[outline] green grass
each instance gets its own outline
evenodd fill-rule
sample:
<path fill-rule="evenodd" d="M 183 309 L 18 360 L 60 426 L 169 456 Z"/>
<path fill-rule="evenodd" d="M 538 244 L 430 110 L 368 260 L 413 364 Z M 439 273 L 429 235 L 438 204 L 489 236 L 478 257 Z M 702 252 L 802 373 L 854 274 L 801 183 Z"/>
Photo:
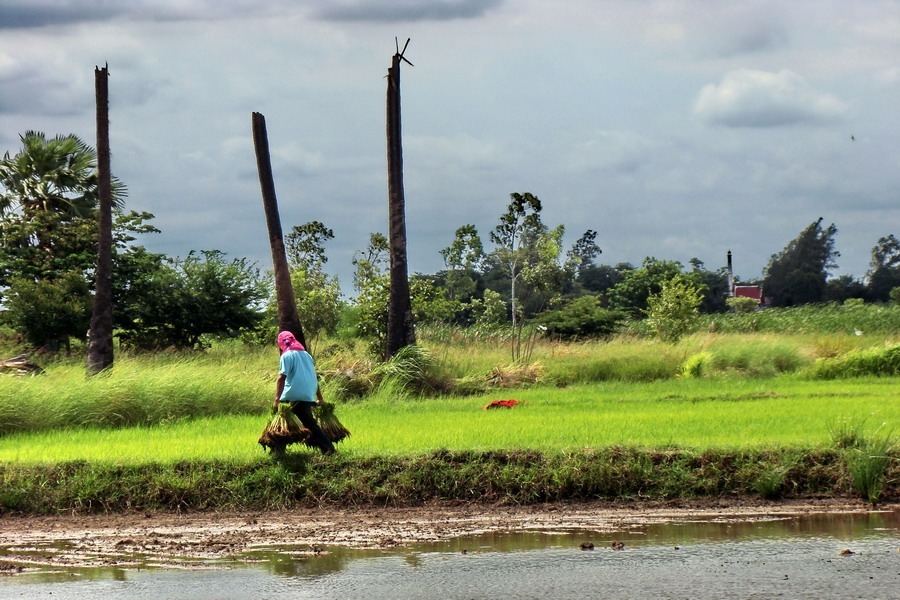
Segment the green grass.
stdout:
<path fill-rule="evenodd" d="M 879 336 L 883 335 L 896 336 L 900 328 L 900 304 L 845 304 L 828 303 L 816 305 L 807 305 L 789 308 L 769 308 L 749 313 L 729 313 L 705 315 L 699 320 L 700 330 L 714 330 L 720 333 L 760 333 L 765 332 L 779 334 L 819 334 L 872 335 Z"/>
<path fill-rule="evenodd" d="M 273 396 L 277 354 L 248 350 L 240 353 L 153 355 L 140 356 L 126 355 L 117 358 L 112 371 L 92 378 L 86 377 L 84 364 L 62 361 L 49 365 L 45 374 L 32 377 L 0 376 L 0 435 L 21 431 L 35 431 L 47 429 L 100 426 L 128 426 L 169 422 L 179 419 L 231 414 L 260 414 L 267 409 Z"/>
<path fill-rule="evenodd" d="M 673 345 L 631 336 L 584 343 L 537 342 L 529 364 L 511 364 L 508 343 L 502 337 L 460 336 L 448 329 L 440 339 L 421 335 L 422 352 L 383 366 L 346 344 L 323 344 L 317 359 L 326 399 L 337 402 L 337 414 L 353 435 L 327 460 L 303 446 L 292 448 L 284 461 L 273 460 L 256 442 L 269 416 L 277 361 L 275 350 L 223 344 L 203 353 L 118 354 L 112 372 L 87 379 L 82 356 L 41 358 L 46 374 L 35 377 L 0 376 L 0 513 L 154 509 L 175 510 L 262 509 L 333 503 L 348 505 L 412 504 L 439 500 L 523 503 L 552 500 L 669 498 L 753 494 L 767 498 L 853 494 L 866 499 L 897 499 L 900 467 L 895 447 L 863 455 L 859 450 L 875 429 L 895 430 L 900 417 L 900 378 L 882 363 L 895 364 L 896 335 L 794 334 L 694 334 Z M 514 409 L 482 410 L 489 401 L 511 398 L 525 402 Z M 835 374 L 822 378 L 823 367 Z"/>
<path fill-rule="evenodd" d="M 540 387 L 465 398 L 419 399 L 384 397 L 338 405 L 337 415 L 353 434 L 339 449 L 355 457 L 422 455 L 439 450 L 460 451 L 533 450 L 551 454 L 609 447 L 708 449 L 755 449 L 777 447 L 821 448 L 833 446 L 833 425 L 844 418 L 892 426 L 900 422 L 900 378 L 877 378 L 823 383 L 795 378 L 772 378 L 759 380 L 675 380 L 635 384 L 615 383 L 558 388 Z M 58 463 L 80 460 L 122 464 L 171 463 L 187 460 L 214 460 L 252 462 L 264 454 L 256 442 L 268 417 L 262 414 L 205 417 L 143 427 L 107 428 L 81 428 L 0 436 L 0 463 Z M 482 406 L 492 400 L 512 397 L 525 403 L 513 409 L 482 410 Z M 291 452 L 309 453 L 304 447 Z"/>

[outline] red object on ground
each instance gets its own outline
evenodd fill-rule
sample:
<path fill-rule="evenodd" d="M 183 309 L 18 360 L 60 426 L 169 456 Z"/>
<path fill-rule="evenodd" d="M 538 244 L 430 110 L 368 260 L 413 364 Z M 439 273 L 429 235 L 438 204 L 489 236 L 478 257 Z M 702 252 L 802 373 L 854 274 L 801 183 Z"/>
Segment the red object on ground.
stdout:
<path fill-rule="evenodd" d="M 517 405 L 521 403 L 521 402 L 514 399 L 508 399 L 504 400 L 495 400 L 488 404 L 483 407 L 486 411 L 488 409 L 499 408 L 512 408 Z"/>

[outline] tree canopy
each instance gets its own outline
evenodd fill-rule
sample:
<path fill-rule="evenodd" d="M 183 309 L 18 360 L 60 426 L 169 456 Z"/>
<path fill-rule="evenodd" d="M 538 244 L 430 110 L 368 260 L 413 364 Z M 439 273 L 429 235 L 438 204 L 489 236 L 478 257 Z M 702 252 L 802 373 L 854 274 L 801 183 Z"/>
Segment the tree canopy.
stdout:
<path fill-rule="evenodd" d="M 834 224 L 824 227 L 820 218 L 807 227 L 779 253 L 772 256 L 765 273 L 763 284 L 764 293 L 772 305 L 784 307 L 823 301 L 826 297 L 828 272 L 836 266 L 835 259 L 840 255 L 835 248 L 835 237 L 838 231 Z"/>

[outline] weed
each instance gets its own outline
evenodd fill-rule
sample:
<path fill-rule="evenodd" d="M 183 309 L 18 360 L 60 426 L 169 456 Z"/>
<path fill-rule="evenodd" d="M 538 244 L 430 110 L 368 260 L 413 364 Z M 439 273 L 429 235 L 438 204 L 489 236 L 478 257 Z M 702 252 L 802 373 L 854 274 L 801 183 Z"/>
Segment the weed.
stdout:
<path fill-rule="evenodd" d="M 828 429 L 833 443 L 838 449 L 845 449 L 858 448 L 865 443 L 864 425 L 867 419 L 866 417 L 843 417 L 843 416 L 829 423 Z"/>
<path fill-rule="evenodd" d="M 784 491 L 786 478 L 791 469 L 792 465 L 777 465 L 768 467 L 762 471 L 754 483 L 754 488 L 759 495 L 766 499 L 776 499 L 781 497 Z"/>
<path fill-rule="evenodd" d="M 886 473 L 891 460 L 897 460 L 890 456 L 893 445 L 892 435 L 888 433 L 883 435 L 867 438 L 854 449 L 850 453 L 847 466 L 851 479 L 854 491 L 874 506 L 881 499 Z"/>

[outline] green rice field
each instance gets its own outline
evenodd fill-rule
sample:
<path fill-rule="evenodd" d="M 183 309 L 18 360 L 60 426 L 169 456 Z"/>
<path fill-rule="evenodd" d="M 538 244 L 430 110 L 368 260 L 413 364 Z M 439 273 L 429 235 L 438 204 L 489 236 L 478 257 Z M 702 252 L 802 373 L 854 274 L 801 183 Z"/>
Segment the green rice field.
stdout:
<path fill-rule="evenodd" d="M 669 380 L 664 382 L 579 385 L 566 388 L 546 387 L 499 391 L 478 397 L 429 399 L 383 398 L 339 404 L 337 414 L 353 434 L 339 448 L 352 456 L 415 455 L 443 449 L 452 451 L 525 449 L 553 453 L 612 446 L 629 446 L 646 448 L 747 449 L 770 447 L 828 447 L 841 423 L 859 424 L 868 434 L 893 429 L 900 421 L 900 381 L 896 378 L 869 378 L 834 381 L 809 381 L 790 377 L 744 380 Z M 80 460 L 122 464 L 200 460 L 254 461 L 265 453 L 256 441 L 268 417 L 264 414 L 207 416 L 151 425 L 114 428 L 78 427 L 8 435 L 0 438 L 0 463 L 54 463 Z M 482 409 L 489 401 L 510 398 L 523 402 L 514 408 Z M 302 446 L 293 452 L 311 452 Z"/>

